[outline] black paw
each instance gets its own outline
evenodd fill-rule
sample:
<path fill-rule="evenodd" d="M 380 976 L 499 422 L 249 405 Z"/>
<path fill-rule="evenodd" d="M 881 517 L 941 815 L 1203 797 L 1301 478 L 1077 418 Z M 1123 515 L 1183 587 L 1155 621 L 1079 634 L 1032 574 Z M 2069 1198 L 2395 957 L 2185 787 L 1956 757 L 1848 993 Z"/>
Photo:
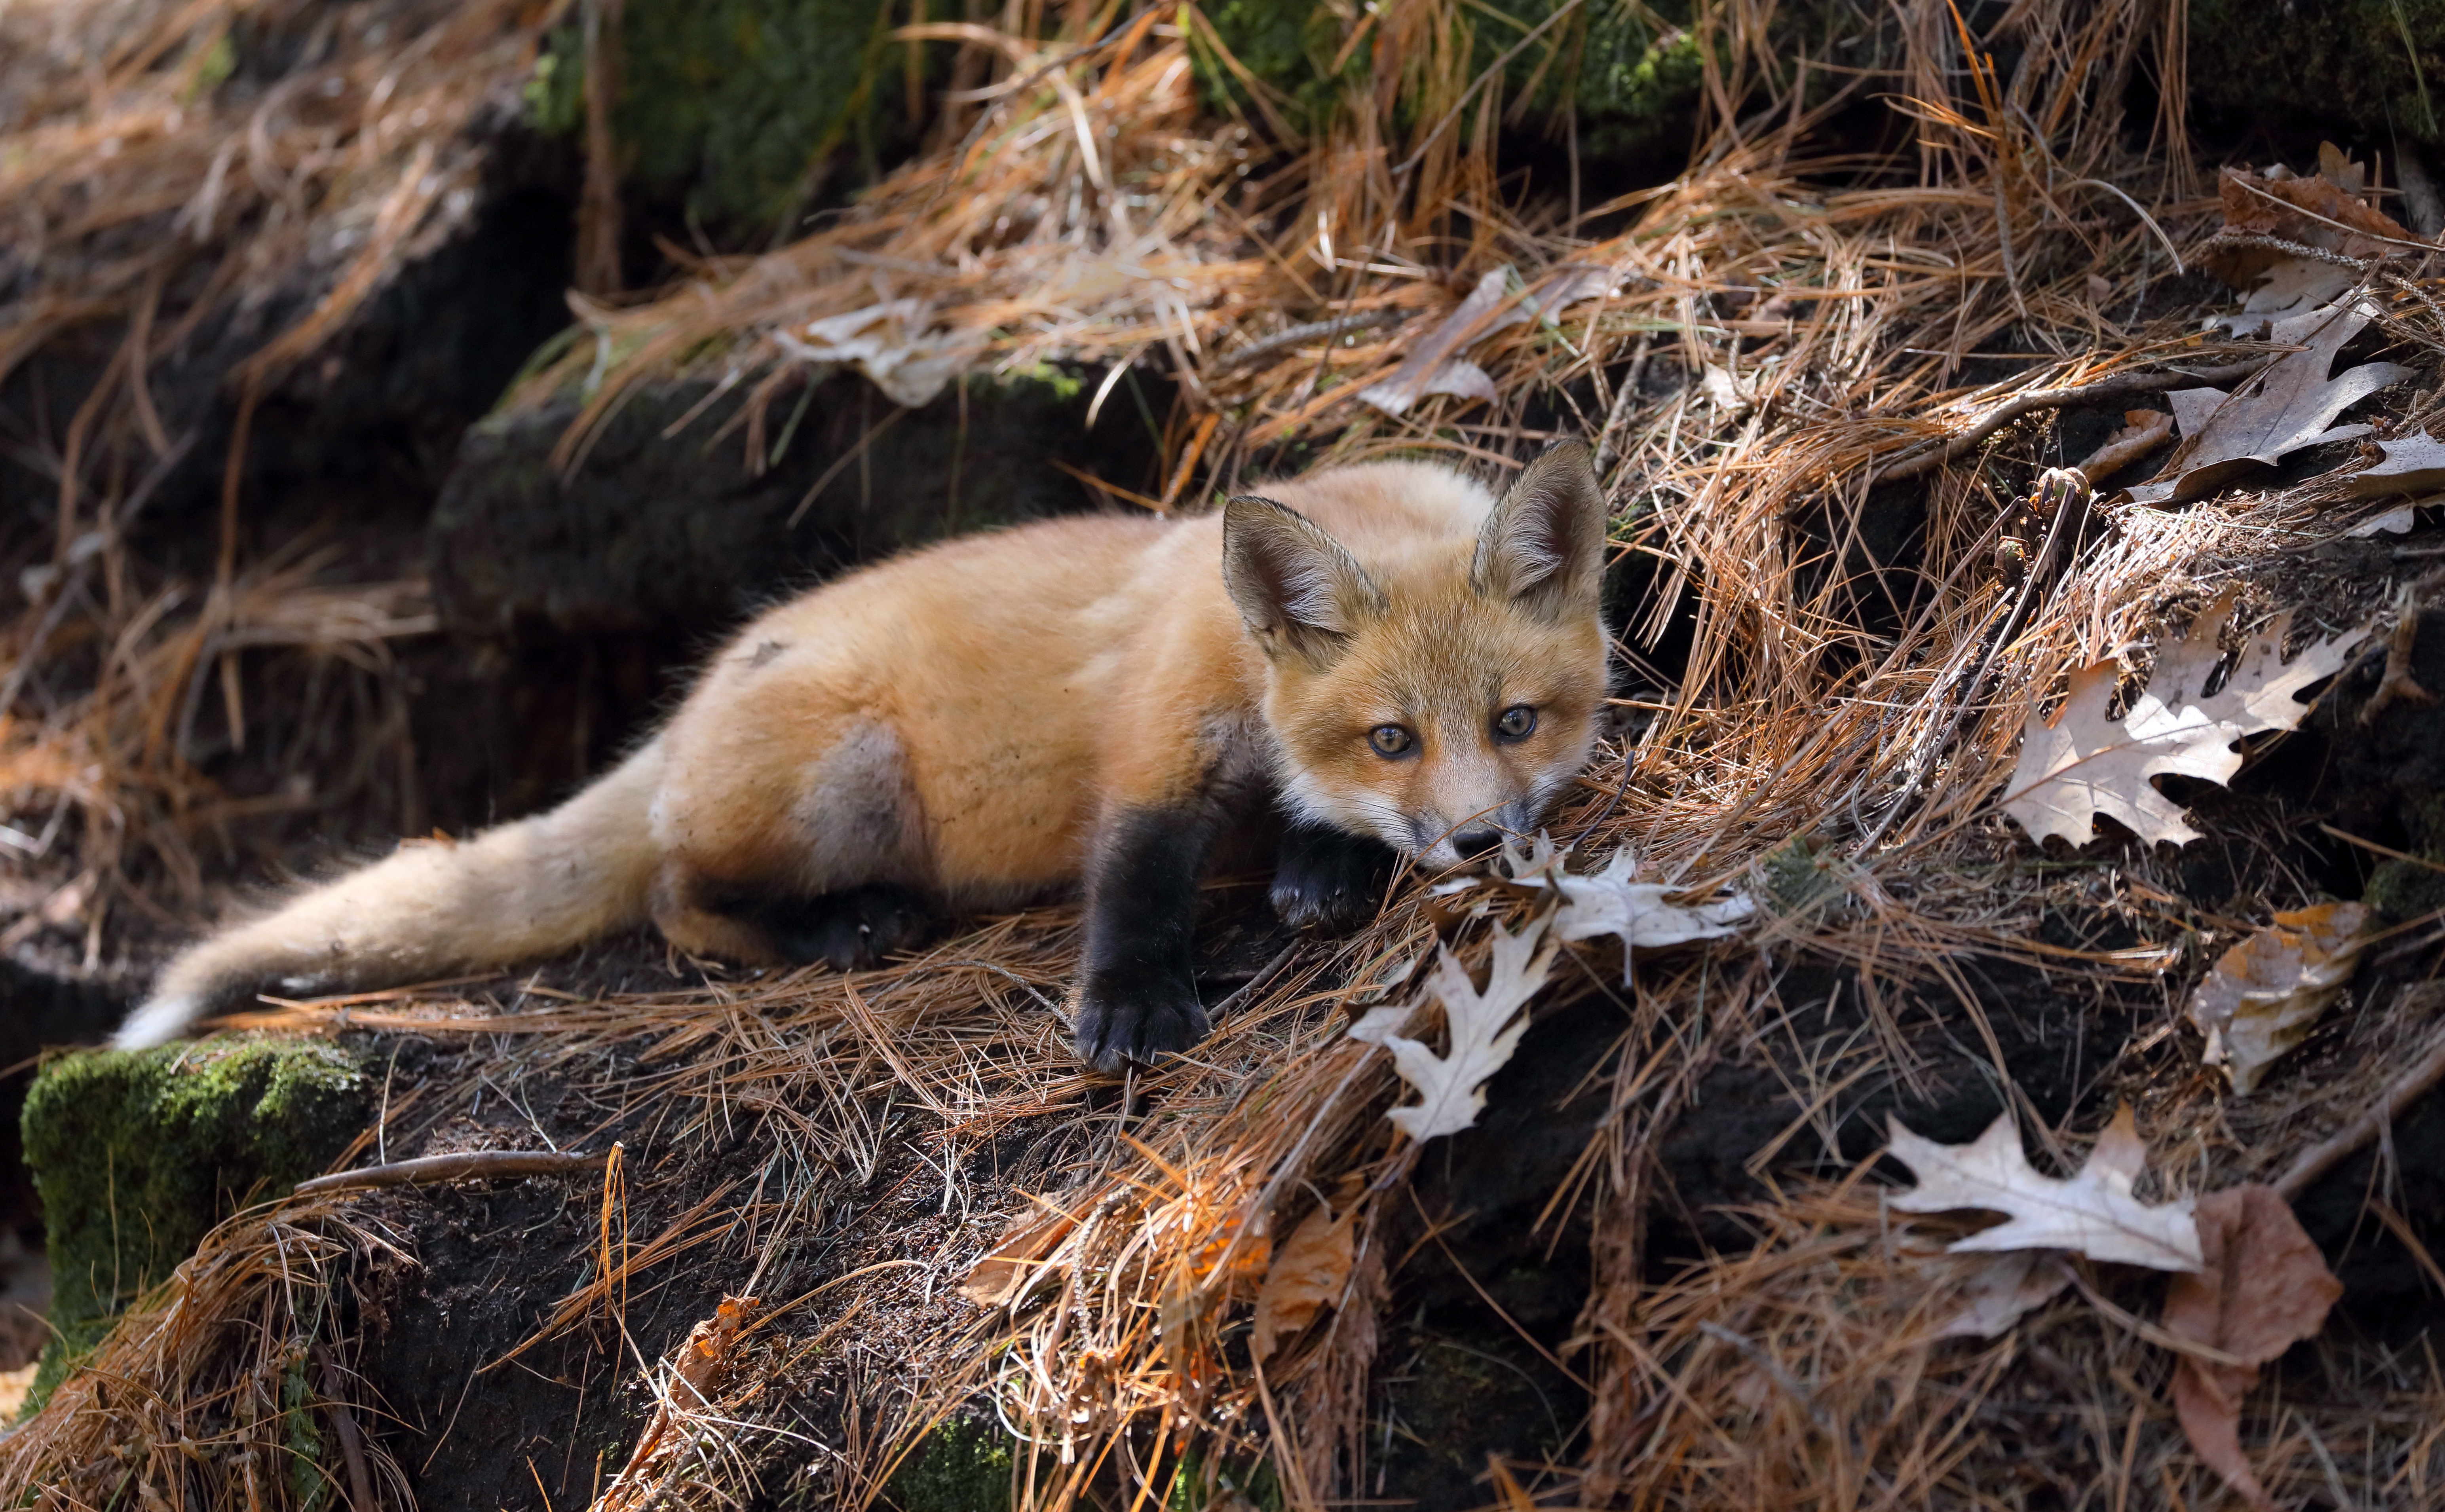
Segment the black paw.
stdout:
<path fill-rule="evenodd" d="M 1319 827 L 1293 826 L 1283 835 L 1270 895 L 1275 911 L 1282 921 L 1297 926 L 1318 925 L 1334 932 L 1355 929 L 1374 917 L 1397 859 L 1391 849 L 1379 841 Z"/>
<path fill-rule="evenodd" d="M 1102 1071 L 1117 1071 L 1124 1060 L 1150 1063 L 1166 1053 L 1184 1051 L 1205 1036 L 1210 1027 L 1189 980 L 1158 972 L 1108 969 L 1092 973 L 1082 981 L 1073 1001 L 1074 1049 L 1079 1057 Z"/>
<path fill-rule="evenodd" d="M 789 960 L 801 962 L 823 961 L 843 972 L 880 964 L 888 954 L 913 947 L 923 940 L 929 918 L 923 900 L 908 889 L 878 884 L 823 895 L 796 906 L 786 920 L 772 920 L 768 924 L 776 945 Z"/>

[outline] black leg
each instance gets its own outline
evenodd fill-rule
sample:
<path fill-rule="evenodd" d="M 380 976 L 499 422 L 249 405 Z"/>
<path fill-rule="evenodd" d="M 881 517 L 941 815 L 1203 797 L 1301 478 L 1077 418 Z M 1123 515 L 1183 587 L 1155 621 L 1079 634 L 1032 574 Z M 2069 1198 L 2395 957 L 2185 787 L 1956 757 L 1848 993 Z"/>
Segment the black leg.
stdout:
<path fill-rule="evenodd" d="M 878 965 L 889 953 L 912 947 L 923 940 L 930 916 L 924 902 L 915 891 L 892 885 L 870 885 L 804 899 L 759 897 L 726 900 L 721 910 L 763 930 L 778 953 L 793 962 L 807 963 L 822 961 L 842 971 Z"/>
<path fill-rule="evenodd" d="M 1373 838 L 1293 821 L 1283 831 L 1270 897 L 1278 917 L 1295 926 L 1318 925 L 1336 932 L 1355 928 L 1373 917 L 1398 857 L 1391 848 Z"/>
<path fill-rule="evenodd" d="M 1074 1045 L 1080 1057 L 1108 1072 L 1127 1060 L 1150 1061 L 1164 1053 L 1184 1050 L 1206 1035 L 1209 1026 L 1193 986 L 1191 946 L 1198 884 L 1220 817 L 1210 807 L 1169 810 L 1138 810 L 1107 820 L 1089 868 L 1085 967 L 1074 999 Z"/>

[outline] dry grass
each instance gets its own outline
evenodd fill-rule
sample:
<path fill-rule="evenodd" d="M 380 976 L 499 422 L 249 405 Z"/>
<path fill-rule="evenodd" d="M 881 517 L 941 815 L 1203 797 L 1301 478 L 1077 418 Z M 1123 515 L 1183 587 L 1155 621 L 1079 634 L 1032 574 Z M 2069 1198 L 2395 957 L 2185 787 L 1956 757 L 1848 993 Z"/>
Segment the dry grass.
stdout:
<path fill-rule="evenodd" d="M 284 777 L 320 779 L 313 797 L 233 797 L 200 775 L 191 758 L 199 706 L 215 700 L 215 737 L 244 749 L 250 719 L 240 652 L 268 644 L 305 647 L 310 669 L 253 675 L 293 699 L 373 760 L 401 767 L 377 782 L 411 831 L 420 827 L 401 684 L 387 674 L 386 642 L 433 627 L 414 583 L 326 591 L 293 546 L 258 564 L 238 561 L 244 457 L 255 407 L 336 335 L 401 266 L 457 233 L 473 216 L 490 118 L 509 110 L 556 8 L 519 0 L 400 0 L 336 10 L 278 4 L 38 0 L 0 14 L 0 258 L 13 299 L 0 308 L 0 383 L 19 378 L 0 436 L 21 469 L 52 484 L 47 533 L 19 582 L 28 606 L 6 632 L 8 667 L 0 686 L 0 795 L 40 862 L 66 821 L 76 897 L 58 909 L 98 944 L 114 907 L 174 928 L 199 905 L 197 850 L 247 812 L 327 803 L 364 791 L 371 775 L 335 769 L 327 752 L 299 750 Z M 192 458 L 222 464 L 218 549 L 208 581 L 169 577 L 127 551 L 128 533 L 176 469 Z M 163 371 L 226 371 L 236 424 L 222 458 L 195 458 L 209 422 L 173 434 L 154 398 Z M 51 414 L 40 358 L 56 384 L 91 382 L 71 414 Z"/>
<path fill-rule="evenodd" d="M 1990 1346 L 1935 1340 L 1934 1228 L 1896 1228 L 1861 1178 L 1792 1190 L 1745 1216 L 1761 1241 L 1654 1285 L 1642 1228 L 1661 1176 L 1650 1151 L 1710 1066 L 1757 1056 L 1786 1027 L 1771 961 L 1803 950 L 1856 967 L 1873 1034 L 1794 1092 L 1805 1108 L 1863 1069 L 1909 1084 L 1920 1072 L 1893 1003 L 1906 985 L 1950 993 L 1984 1034 L 1966 957 L 2012 957 L 2175 994 L 2179 921 L 2115 951 L 2044 944 L 2034 927 L 2049 891 L 2118 883 L 2031 875 L 1991 805 L 2024 720 L 2084 661 L 2131 656 L 2218 578 L 2256 576 L 2278 544 L 2332 533 L 2317 489 L 2227 496 L 2176 513 L 2104 504 L 2018 634 L 1998 645 L 2011 598 L 1988 567 L 2011 493 L 2043 462 L 2044 425 L 2014 426 L 1927 483 L 1925 529 L 1905 561 L 1877 561 L 1872 474 L 2022 393 L 2218 349 L 2137 308 L 2213 215 L 2195 194 L 2180 121 L 2118 119 L 2134 70 L 2173 76 L 2178 7 L 2017 4 L 1996 28 L 2025 48 L 2009 79 L 1990 74 L 1947 6 L 1894 8 L 1914 152 L 1894 165 L 1808 158 L 1826 101 L 1775 59 L 1771 5 L 1706 5 L 1712 126 L 1680 179 L 1584 218 L 1622 229 L 1590 237 L 1546 198 L 1512 199 L 1493 162 L 1499 101 L 1474 95 L 1442 0 L 1397 0 L 1370 13 L 1372 76 L 1313 140 L 1198 120 L 1189 64 L 1213 38 L 1195 9 L 1075 11 L 1047 34 L 944 33 L 1002 79 L 923 157 L 833 224 L 768 257 L 702 264 L 659 301 L 584 308 L 588 333 L 526 392 L 585 391 L 568 458 L 636 386 L 680 367 L 717 374 L 742 401 L 703 431 L 762 456 L 765 407 L 807 377 L 782 339 L 818 318 L 912 298 L 934 347 L 974 364 L 1161 357 L 1178 385 L 1162 507 L 1187 508 L 1301 446 L 1331 458 L 1428 449 L 1502 471 L 1564 426 L 1601 438 L 1621 549 L 1654 564 L 1626 654 L 1687 636 L 1687 672 L 1647 675 L 1641 734 L 1607 748 L 1554 825 L 1587 856 L 1633 847 L 1644 874 L 1693 885 L 1749 879 L 1797 834 L 1821 837 L 1807 905 L 1782 907 L 1755 939 L 1639 971 L 1616 1055 L 1587 1072 L 1611 1107 L 1554 1211 L 1592 1211 L 1596 1280 L 1563 1364 L 1592 1387 L 1573 1463 L 1489 1471 L 1490 1503 L 1665 1508 L 2212 1504 L 2162 1399 L 2168 1357 L 2117 1319 L 2148 1306 L 2127 1283 L 2101 1279 Z M 796 1172 L 873 1172 L 905 1144 L 939 1161 L 974 1241 L 934 1259 L 928 1291 L 954 1283 L 1007 1223 L 1021 1288 L 1000 1307 L 936 1306 L 922 1335 L 870 1355 L 839 1495 L 863 1505 L 925 1427 L 981 1399 L 1021 1436 L 1026 1505 L 1164 1503 L 1176 1476 L 1263 1460 L 1290 1506 L 1344 1503 L 1367 1484 L 1369 1378 L 1396 1260 L 1380 1242 L 1417 1158 L 1379 1116 L 1399 1091 L 1384 1056 L 1342 1034 L 1345 1010 L 1399 985 L 1439 937 L 1482 968 L 1485 931 L 1409 887 L 1357 937 L 1302 944 L 1254 981 L 1196 1055 L 1132 1077 L 1116 1111 L 1068 1059 L 1053 1005 L 1073 961 L 1074 920 L 1057 909 L 995 922 L 887 970 L 500 1005 L 432 991 L 272 1009 L 248 1026 L 498 1036 L 519 1075 L 625 1044 L 643 1057 L 620 1096 L 769 1137 Z M 17 1497 L 167 1413 L 240 1390 L 352 1232 L 329 1206 L 238 1221 L 5 1453 L 0 1499 Z M 2277 1494 L 2417 1506 L 2437 1476 L 2434 1365 L 2334 1341 L 2317 1403 L 2261 1391 L 2248 1438 Z M 2117 1066 L 2185 1182 L 2274 1169 L 2329 1126 L 2393 1041 L 2356 1041 L 2285 1115 L 2224 1125 L 2214 1086 L 2171 1060 Z M 1428 398 L 1398 418 L 1363 404 L 1486 272 L 1509 263 L 1525 288 L 1574 266 L 1608 270 L 1608 291 L 1470 345 L 1498 399 Z M 1260 1371 L 1245 1353 L 1246 1304 L 1277 1238 L 1323 1196 L 1357 1213 L 1358 1260 L 1337 1307 Z M 744 1391 L 691 1405 L 661 1366 L 655 1397 L 702 1448 L 651 1466 L 693 1501 L 738 1494 L 772 1440 Z M 1064 1164 L 1033 1202 L 961 1186 L 963 1156 L 1017 1128 L 1057 1129 Z M 162 1452 L 123 1471 L 175 1504 L 288 1506 L 217 1460 L 189 1470 Z M 844 1276 L 818 1335 L 900 1280 Z M 2390 318 L 2397 338 L 2433 352 L 2445 331 L 2408 295 Z M 2080 1133 L 2033 1129 L 2058 1157 Z"/>

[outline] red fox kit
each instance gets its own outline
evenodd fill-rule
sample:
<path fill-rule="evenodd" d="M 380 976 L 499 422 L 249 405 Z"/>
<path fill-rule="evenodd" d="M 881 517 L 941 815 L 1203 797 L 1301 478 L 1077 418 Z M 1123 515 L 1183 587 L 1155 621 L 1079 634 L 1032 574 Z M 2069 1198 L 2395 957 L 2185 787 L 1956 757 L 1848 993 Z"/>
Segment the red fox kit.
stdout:
<path fill-rule="evenodd" d="M 943 543 L 840 579 L 759 617 L 715 658 L 664 730 L 557 809 L 454 845 L 416 845 L 196 944 L 174 961 L 116 1037 L 124 1048 L 158 1043 L 255 992 L 366 989 L 543 955 L 649 918 L 679 950 L 755 965 L 827 960 L 846 970 L 914 943 L 927 909 L 1007 906 L 1084 876 L 1086 959 L 1070 1000 L 1078 1054 L 1104 1068 L 1188 1047 L 1208 1028 L 1191 977 L 1191 918 L 1207 847 L 1233 812 L 1272 800 L 1289 818 L 1272 900 L 1296 924 L 1362 919 L 1395 852 L 1447 868 L 1529 828 L 1587 760 L 1605 687 L 1606 639 L 1597 613 L 1605 514 L 1584 445 L 1551 447 L 1500 501 L 1465 476 L 1428 464 L 1384 463 L 1322 471 L 1200 518 L 1073 517 Z"/>

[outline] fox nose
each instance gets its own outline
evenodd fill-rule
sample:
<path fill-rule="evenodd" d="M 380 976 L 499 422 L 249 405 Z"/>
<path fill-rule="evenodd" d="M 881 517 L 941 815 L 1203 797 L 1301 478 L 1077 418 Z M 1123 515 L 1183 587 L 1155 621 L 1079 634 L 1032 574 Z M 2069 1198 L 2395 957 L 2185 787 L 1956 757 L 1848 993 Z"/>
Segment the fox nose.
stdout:
<path fill-rule="evenodd" d="M 1455 832 L 1451 838 L 1452 847 L 1463 860 L 1475 860 L 1493 850 L 1500 843 L 1500 832 L 1492 829 L 1477 829 Z"/>

